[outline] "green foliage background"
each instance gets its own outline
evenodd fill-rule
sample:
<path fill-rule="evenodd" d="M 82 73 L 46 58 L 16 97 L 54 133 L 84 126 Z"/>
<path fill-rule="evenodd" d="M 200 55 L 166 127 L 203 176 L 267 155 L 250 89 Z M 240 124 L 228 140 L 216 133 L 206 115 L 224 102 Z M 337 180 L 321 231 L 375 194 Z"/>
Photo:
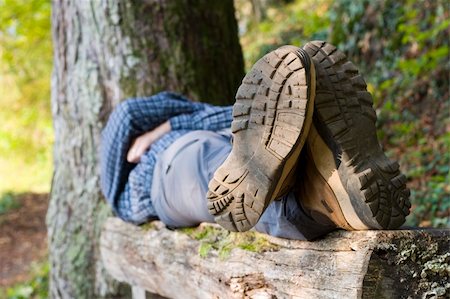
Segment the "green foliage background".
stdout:
<path fill-rule="evenodd" d="M 247 69 L 263 54 L 284 44 L 302 45 L 311 40 L 326 40 L 338 46 L 360 69 L 373 96 L 378 117 L 377 127 L 380 140 L 389 157 L 400 161 L 402 171 L 407 175 L 413 207 L 412 214 L 408 219 L 409 225 L 438 226 L 450 226 L 450 117 L 449 80 L 450 63 L 449 54 L 449 33 L 450 29 L 449 4 L 448 0 L 389 0 L 381 1 L 359 0 L 332 0 L 265 1 L 263 18 L 259 20 L 252 16 L 257 15 L 249 1 L 236 0 L 237 8 Z"/>
<path fill-rule="evenodd" d="M 53 141 L 53 134 L 50 107 L 50 77 L 52 65 L 52 56 L 50 22 L 50 1 L 40 0 L 0 0 L 0 121 L 0 193 L 10 190 L 16 192 L 49 192 L 52 169 L 51 149 Z"/>
<path fill-rule="evenodd" d="M 376 109 L 379 117 L 378 132 L 384 146 L 393 159 L 400 159 L 402 168 L 409 178 L 414 212 L 408 223 L 427 225 L 450 225 L 449 165 L 450 161 L 449 74 L 449 34 L 450 20 L 447 0 L 390 0 L 380 1 L 358 0 L 316 0 L 278 1 L 272 0 L 258 1 L 260 14 L 255 14 L 255 7 L 250 0 L 235 0 L 241 37 L 247 68 L 262 55 L 283 44 L 301 45 L 313 39 L 327 40 L 339 46 L 360 68 L 374 97 Z M 50 106 L 50 79 L 52 63 L 50 22 L 51 6 L 49 0 L 0 0 L 0 120 L 0 193 L 9 190 L 17 192 L 29 191 L 48 192 L 52 170 L 51 150 L 53 141 Z"/>
<path fill-rule="evenodd" d="M 391 158 L 400 160 L 401 167 L 408 177 L 413 206 L 412 215 L 408 219 L 409 225 L 440 226 L 450 227 L 450 126 L 449 73 L 450 69 L 449 50 L 449 5 L 447 0 L 388 0 L 380 1 L 358 0 L 262 0 L 258 1 L 235 0 L 242 44 L 248 69 L 259 57 L 283 44 L 302 45 L 308 41 L 317 39 L 330 41 L 344 51 L 360 68 L 374 97 L 378 118 L 378 133 L 384 147 Z M 11 192 L 49 192 L 52 171 L 52 153 L 53 135 L 50 104 L 50 80 L 52 64 L 51 28 L 50 23 L 51 5 L 49 0 L 0 0 L 0 214 L 16 206 Z M 46 298 L 48 264 L 42 264 L 30 282 L 9 289 L 4 293 L 9 298 Z"/>

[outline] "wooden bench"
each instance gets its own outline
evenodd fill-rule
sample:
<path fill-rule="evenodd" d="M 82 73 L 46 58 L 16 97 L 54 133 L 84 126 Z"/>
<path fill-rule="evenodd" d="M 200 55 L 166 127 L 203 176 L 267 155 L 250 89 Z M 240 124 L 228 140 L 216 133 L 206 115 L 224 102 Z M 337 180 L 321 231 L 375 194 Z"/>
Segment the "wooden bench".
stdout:
<path fill-rule="evenodd" d="M 146 291 L 170 298 L 358 298 L 450 298 L 450 230 L 426 229 L 387 231 L 367 231 L 355 232 L 337 231 L 320 240 L 312 242 L 280 239 L 252 232 L 242 233 L 231 233 L 216 225 L 204 224 L 192 229 L 170 230 L 157 220 L 141 227 L 128 224 L 116 218 L 109 218 L 104 225 L 100 242 L 102 259 L 108 272 L 116 279 L 132 285 L 134 298 L 146 298 Z"/>

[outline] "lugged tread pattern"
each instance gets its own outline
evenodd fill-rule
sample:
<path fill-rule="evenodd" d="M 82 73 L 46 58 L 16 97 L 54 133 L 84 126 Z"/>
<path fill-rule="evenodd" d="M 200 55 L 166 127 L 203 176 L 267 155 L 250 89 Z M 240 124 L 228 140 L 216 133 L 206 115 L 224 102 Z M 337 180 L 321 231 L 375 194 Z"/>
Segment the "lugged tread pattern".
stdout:
<path fill-rule="evenodd" d="M 309 123 L 312 118 L 312 104 L 309 105 L 309 80 L 306 74 L 311 66 L 310 58 L 303 50 L 292 46 L 285 46 L 266 55 L 258 61 L 244 78 L 236 94 L 236 101 L 233 108 L 233 121 L 231 127 L 234 142 L 232 151 L 226 161 L 218 168 L 209 184 L 209 190 L 207 195 L 209 212 L 215 216 L 216 222 L 227 229 L 234 231 L 247 231 L 255 225 L 268 205 L 274 198 L 275 188 L 279 183 L 285 163 L 291 156 L 294 150 L 300 148 L 300 136 L 307 136 L 303 128 L 309 107 Z"/>
<path fill-rule="evenodd" d="M 411 206 L 409 199 L 410 192 L 406 186 L 406 177 L 400 173 L 398 163 L 390 161 L 384 154 L 377 141 L 375 123 L 377 118 L 373 105 L 372 97 L 366 89 L 366 83 L 352 62 L 347 60 L 346 55 L 329 43 L 318 41 L 307 43 L 303 48 L 311 57 L 315 65 L 317 80 L 315 104 L 315 124 L 323 139 L 338 150 L 334 149 L 336 164 L 344 163 L 348 176 L 356 176 L 359 183 L 357 187 L 358 194 L 352 190 L 348 190 L 348 194 L 353 194 L 354 198 L 352 203 L 356 211 L 364 205 L 370 213 L 361 212 L 361 220 L 370 227 L 375 228 L 394 229 L 403 224 Z"/>

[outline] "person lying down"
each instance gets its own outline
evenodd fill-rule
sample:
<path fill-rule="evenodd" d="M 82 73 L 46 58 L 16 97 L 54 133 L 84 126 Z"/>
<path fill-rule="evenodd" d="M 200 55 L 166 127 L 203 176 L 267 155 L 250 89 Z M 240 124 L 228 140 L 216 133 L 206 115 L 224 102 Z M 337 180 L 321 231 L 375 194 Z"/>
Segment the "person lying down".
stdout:
<path fill-rule="evenodd" d="M 338 228 L 348 230 L 395 229 L 403 224 L 410 208 L 409 195 L 405 176 L 400 173 L 398 163 L 390 161 L 383 152 L 377 139 L 375 125 L 376 115 L 372 105 L 372 98 L 358 70 L 341 51 L 329 43 L 316 41 L 305 44 L 303 48 L 284 46 L 262 57 L 244 78 L 237 92 L 235 105 L 223 107 L 192 101 L 176 93 L 162 92 L 149 97 L 130 99 L 121 103 L 113 110 L 102 133 L 101 146 L 101 189 L 117 216 L 128 222 L 140 224 L 157 219 L 174 228 L 195 226 L 202 222 L 214 222 L 231 231 L 246 231 L 251 229 L 274 236 L 300 240 L 314 240 Z"/>

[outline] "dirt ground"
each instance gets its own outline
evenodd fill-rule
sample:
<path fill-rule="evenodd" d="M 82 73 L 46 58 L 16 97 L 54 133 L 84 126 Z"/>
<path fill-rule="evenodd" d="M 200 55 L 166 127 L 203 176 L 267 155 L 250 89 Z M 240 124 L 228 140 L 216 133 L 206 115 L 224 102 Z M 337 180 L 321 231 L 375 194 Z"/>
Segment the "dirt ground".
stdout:
<path fill-rule="evenodd" d="M 42 261 L 47 254 L 47 238 L 45 222 L 45 216 L 48 205 L 48 194 L 37 194 L 27 193 L 17 197 L 20 207 L 0 216 L 0 287 L 9 286 L 27 280 L 29 271 L 31 266 L 34 262 Z"/>

